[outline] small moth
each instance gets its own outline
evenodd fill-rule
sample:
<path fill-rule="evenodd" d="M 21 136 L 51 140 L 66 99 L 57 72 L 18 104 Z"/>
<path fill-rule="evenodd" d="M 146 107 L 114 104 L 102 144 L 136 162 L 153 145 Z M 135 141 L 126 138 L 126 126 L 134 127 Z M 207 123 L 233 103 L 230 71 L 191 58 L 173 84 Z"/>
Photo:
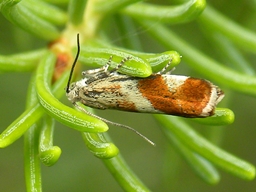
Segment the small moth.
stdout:
<path fill-rule="evenodd" d="M 69 100 L 78 108 L 88 114 L 98 118 L 106 122 L 133 130 L 138 134 L 151 143 L 151 141 L 146 138 L 135 130 L 127 126 L 112 122 L 90 113 L 75 103 L 79 102 L 86 106 L 99 109 L 114 109 L 133 112 L 152 113 L 159 113 L 186 117 L 191 118 L 198 118 L 207 117 L 213 115 L 216 105 L 221 101 L 224 96 L 224 92 L 207 80 L 177 75 L 171 75 L 167 69 L 171 63 L 171 61 L 159 72 L 145 78 L 134 77 L 122 74 L 117 71 L 120 67 L 122 67 L 129 58 L 124 58 L 117 67 L 111 70 L 107 70 L 111 64 L 112 56 L 109 60 L 103 67 L 97 69 L 89 70 L 82 72 L 83 79 L 73 83 L 70 86 L 70 83 L 75 65 L 78 58 L 80 49 L 78 39 L 78 52 L 71 71 L 66 90 L 66 94 Z"/>

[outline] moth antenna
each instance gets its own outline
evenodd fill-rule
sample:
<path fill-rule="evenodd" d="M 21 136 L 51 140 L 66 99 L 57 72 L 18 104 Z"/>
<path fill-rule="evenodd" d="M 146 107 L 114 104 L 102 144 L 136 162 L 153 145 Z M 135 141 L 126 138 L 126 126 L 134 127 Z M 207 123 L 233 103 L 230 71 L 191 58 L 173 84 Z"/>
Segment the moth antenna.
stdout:
<path fill-rule="evenodd" d="M 69 86 L 70 88 L 70 83 L 72 78 L 73 72 L 79 56 L 80 52 L 80 47 L 79 36 L 79 32 L 77 35 L 77 53 L 73 63 L 71 69 L 69 77 L 67 84 L 66 91 L 66 93 L 69 93 L 70 91 Z"/>
<path fill-rule="evenodd" d="M 125 128 L 134 132 L 145 140 L 152 145 L 154 146 L 157 145 L 145 136 L 139 132 L 135 129 L 134 129 L 131 127 L 121 124 L 114 122 L 108 120 L 98 116 L 92 113 L 91 113 L 78 105 L 79 104 L 73 103 L 75 107 L 76 107 L 80 110 L 91 116 L 103 121 L 106 123 L 110 124 L 124 128 Z"/>
<path fill-rule="evenodd" d="M 135 129 L 129 126 L 122 124 L 110 121 L 101 117 L 99 117 L 95 115 L 94 117 L 95 117 L 109 124 L 110 124 L 120 127 L 125 128 L 131 131 L 132 131 L 141 137 L 149 143 L 154 146 L 156 145 L 155 143 L 139 132 Z"/>

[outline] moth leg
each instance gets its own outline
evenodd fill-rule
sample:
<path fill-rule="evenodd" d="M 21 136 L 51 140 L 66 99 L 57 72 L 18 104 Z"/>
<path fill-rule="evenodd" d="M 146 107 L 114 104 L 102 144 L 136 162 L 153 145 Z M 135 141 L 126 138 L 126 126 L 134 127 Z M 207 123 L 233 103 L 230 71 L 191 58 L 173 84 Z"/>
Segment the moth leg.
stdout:
<path fill-rule="evenodd" d="M 113 57 L 112 55 L 111 55 L 108 61 L 102 68 L 106 74 L 108 71 L 108 69 L 111 64 Z"/>
<path fill-rule="evenodd" d="M 172 57 L 170 60 L 162 70 L 156 73 L 157 74 L 171 74 L 171 71 L 172 73 L 175 69 L 175 67 L 173 68 L 169 71 L 168 70 L 169 65 L 170 66 L 172 62 Z"/>
<path fill-rule="evenodd" d="M 130 56 L 123 58 L 119 64 L 113 69 L 109 72 L 112 73 L 113 73 L 120 69 L 125 63 L 126 62 L 131 59 L 131 56 Z"/>
<path fill-rule="evenodd" d="M 110 56 L 110 57 L 107 63 L 103 66 L 101 68 L 88 70 L 82 72 L 82 76 L 87 77 L 93 77 L 95 75 L 105 73 L 105 74 L 109 74 L 108 69 L 112 61 L 113 56 Z"/>

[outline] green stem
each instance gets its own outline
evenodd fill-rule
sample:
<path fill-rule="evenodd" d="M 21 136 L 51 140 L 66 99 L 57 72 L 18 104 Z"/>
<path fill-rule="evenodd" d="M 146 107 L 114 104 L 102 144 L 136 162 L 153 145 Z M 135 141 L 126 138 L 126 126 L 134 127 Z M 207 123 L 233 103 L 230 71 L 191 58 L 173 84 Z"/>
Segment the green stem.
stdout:
<path fill-rule="evenodd" d="M 205 0 L 191 0 L 187 2 L 182 4 L 183 5 L 169 6 L 152 5 L 145 3 L 138 3 L 125 8 L 120 11 L 123 13 L 130 16 L 134 17 L 135 19 L 139 18 L 140 19 L 154 20 L 154 21 L 170 23 L 172 24 L 177 23 L 187 22 L 193 20 L 199 16 L 205 8 L 206 4 Z"/>
<path fill-rule="evenodd" d="M 42 163 L 47 166 L 51 166 L 55 164 L 58 160 L 61 154 L 61 149 L 57 146 L 53 146 L 53 142 L 54 124 L 55 120 L 52 118 L 46 115 L 42 124 L 40 133 L 39 144 L 39 156 Z"/>
<path fill-rule="evenodd" d="M 155 115 L 156 119 L 163 125 L 163 128 L 169 131 L 173 134 L 182 142 L 197 153 L 211 162 L 219 166 L 224 170 L 241 178 L 247 180 L 251 180 L 255 178 L 255 167 L 249 163 L 238 158 L 226 152 L 210 143 L 205 139 L 199 135 L 184 122 L 176 117 L 167 116 Z"/>
<path fill-rule="evenodd" d="M 37 124 L 33 124 L 29 129 L 24 135 L 24 158 L 25 171 L 26 185 L 27 191 L 32 192 L 40 192 L 42 191 L 41 180 L 41 175 L 40 160 L 38 157 L 39 153 L 38 152 L 38 142 L 39 144 L 38 137 L 38 128 Z"/>
<path fill-rule="evenodd" d="M 205 181 L 210 184 L 216 184 L 219 182 L 220 178 L 220 177 L 217 170 L 215 168 L 210 162 L 201 156 L 194 152 L 180 141 L 179 138 L 178 138 L 168 130 L 163 128 L 162 130 L 163 130 L 168 139 L 175 148 L 178 153 L 180 153 L 187 162 L 193 169 L 197 174 L 197 175 Z"/>
<path fill-rule="evenodd" d="M 39 152 L 38 154 L 39 143 L 38 139 L 39 131 L 39 124 L 41 123 L 35 123 L 28 129 L 24 135 L 24 161 L 25 175 L 26 185 L 27 191 L 32 192 L 40 192 L 42 191 L 41 180 L 41 172 L 40 159 L 38 158 Z M 37 101 L 36 91 L 35 86 L 35 74 L 33 74 L 32 78 L 31 78 L 28 90 L 27 96 L 26 108 L 29 109 L 29 108 L 34 106 Z"/>
<path fill-rule="evenodd" d="M 129 166 L 128 166 L 120 155 L 117 156 L 110 159 L 104 160 L 103 161 L 104 163 L 113 176 L 118 182 L 122 188 L 126 191 L 136 191 L 145 192 L 150 191 L 144 185 L 130 169 Z"/>
<path fill-rule="evenodd" d="M 81 24 L 83 21 L 84 12 L 85 8 L 86 2 L 85 0 L 70 0 L 68 7 L 68 9 L 69 19 L 72 24 L 75 25 Z"/>
<path fill-rule="evenodd" d="M 199 21 L 201 22 L 208 27 L 210 26 L 213 30 L 216 30 L 220 32 L 236 43 L 243 47 L 244 47 L 253 52 L 256 52 L 256 33 L 253 32 L 237 24 L 233 21 L 223 15 L 209 6 L 207 6 L 207 7 L 200 17 L 199 16 Z"/>
<path fill-rule="evenodd" d="M 224 108 L 216 108 L 215 113 L 214 115 L 206 118 L 194 118 L 190 120 L 192 120 L 199 123 L 212 126 L 221 126 L 228 125 L 233 123 L 235 119 L 235 117 L 234 113 L 230 109 Z"/>
<path fill-rule="evenodd" d="M 86 8 L 84 12 L 83 19 L 83 23 L 81 23 L 81 25 L 83 28 L 83 34 L 86 38 L 87 39 L 91 39 L 95 38 L 100 27 L 100 24 L 103 18 L 103 14 L 95 11 L 95 6 L 96 8 L 95 2 L 98 2 L 94 0 L 88 0 L 86 6 Z"/>
<path fill-rule="evenodd" d="M 0 148 L 2 148 L 6 147 L 14 142 L 18 139 L 23 135 L 25 131 L 38 121 L 44 113 L 45 112 L 44 110 L 38 102 L 36 98 L 34 105 L 29 107 L 14 121 L 1 133 L 0 138 Z M 52 93 L 57 97 L 55 98 L 60 98 L 63 94 L 63 87 L 65 87 L 69 73 L 67 72 L 66 72 L 55 82 L 52 89 Z M 32 100 L 30 99 L 32 98 L 28 97 L 28 101 Z"/>
<path fill-rule="evenodd" d="M 91 0 L 95 2 L 95 11 L 104 15 L 119 11 L 119 10 L 132 4 L 138 2 L 142 0 L 121 0 L 123 1 L 117 0 Z"/>
<path fill-rule="evenodd" d="M 82 46 L 81 49 L 81 53 L 79 59 L 81 61 L 87 64 L 88 65 L 94 65 L 102 66 L 106 64 L 109 60 L 111 56 L 113 57 L 111 63 L 111 68 L 113 68 L 117 66 L 122 60 L 129 57 L 130 59 L 126 61 L 124 65 L 119 69 L 120 72 L 128 75 L 140 77 L 147 77 L 151 75 L 152 73 L 151 67 L 147 61 L 141 58 L 131 54 L 128 52 L 121 51 L 113 49 L 105 48 L 95 48 L 87 46 Z"/>
<path fill-rule="evenodd" d="M 30 12 L 36 15 L 40 18 L 50 23 L 57 25 L 64 25 L 67 21 L 67 16 L 65 12 L 60 9 L 56 7 L 46 3 L 42 1 L 36 0 L 38 1 L 32 0 L 23 0 L 22 3 L 24 6 L 28 8 Z"/>
<path fill-rule="evenodd" d="M 73 109 L 59 102 L 57 98 L 52 93 L 50 88 L 51 80 L 55 63 L 56 62 L 56 58 L 54 54 L 49 52 L 49 53 L 45 55 L 42 59 L 38 67 L 37 73 L 36 84 L 39 102 L 48 114 L 53 117 L 60 122 L 70 127 L 83 132 L 104 132 L 108 130 L 108 126 L 103 122 L 95 118 Z M 61 92 L 64 93 L 64 90 Z"/>
<path fill-rule="evenodd" d="M 46 49 L 41 49 L 43 50 L 38 50 L 25 53 L 23 53 L 12 55 L 4 56 L 0 56 L 0 71 L 3 72 L 24 72 L 31 71 L 35 69 L 40 58 L 46 53 Z"/>
<path fill-rule="evenodd" d="M 21 2 L 16 4 L 11 4 L 7 3 L 2 5 L 1 10 L 2 13 L 9 21 L 18 26 L 26 31 L 45 39 L 50 40 L 54 40 L 58 38 L 60 34 L 59 33 L 58 29 L 53 25 L 47 21 L 46 21 L 35 15 L 26 7 Z"/>
<path fill-rule="evenodd" d="M 151 26 L 151 22 L 144 20 L 138 20 L 155 38 L 169 49 L 175 48 L 178 52 L 180 52 L 187 64 L 192 68 L 201 73 L 205 76 L 219 83 L 227 86 L 237 91 L 248 94 L 252 95 L 256 95 L 256 78 L 248 75 L 243 74 L 232 69 L 224 66 L 219 63 L 211 58 L 205 55 L 201 52 L 190 45 L 168 29 L 164 25 L 159 24 L 153 29 Z"/>
<path fill-rule="evenodd" d="M 14 142 L 22 136 L 31 126 L 37 122 L 44 113 L 43 107 L 42 109 L 40 105 L 41 104 L 37 104 L 32 107 L 28 108 L 14 121 L 1 133 L 0 138 L 0 148 L 3 148 L 8 146 Z"/>
<path fill-rule="evenodd" d="M 203 31 L 204 29 L 206 35 L 212 44 L 216 49 L 217 52 L 218 50 L 218 55 L 220 55 L 225 63 L 229 64 L 229 66 L 241 72 L 252 76 L 255 75 L 255 71 L 253 67 L 251 65 L 246 59 L 237 46 L 236 47 L 232 41 L 227 37 L 220 33 L 212 30 L 211 28 L 207 29 L 207 27 L 203 25 Z"/>
<path fill-rule="evenodd" d="M 84 141 L 86 145 L 93 154 L 97 157 L 103 159 L 109 159 L 114 157 L 118 155 L 119 151 L 119 149 L 112 143 L 106 142 L 105 138 L 104 138 L 103 134 L 99 133 L 89 133 L 83 132 L 82 134 Z"/>
<path fill-rule="evenodd" d="M 115 60 L 118 58 L 120 63 L 120 59 L 130 56 L 135 58 L 136 62 L 129 63 L 127 62 L 119 71 L 126 74 L 133 76 L 142 77 L 146 77 L 151 75 L 152 71 L 156 73 L 162 69 L 171 61 L 169 68 L 170 69 L 174 68 L 180 63 L 181 59 L 179 54 L 175 51 L 168 51 L 161 53 L 147 53 L 121 48 L 116 46 L 112 46 L 104 42 L 96 41 L 92 41 L 87 44 L 90 46 L 82 46 L 81 54 L 78 61 L 80 61 L 88 66 L 96 67 L 105 65 L 108 60 L 110 56 L 113 56 L 113 60 L 114 68 L 118 64 L 118 60 Z"/>
<path fill-rule="evenodd" d="M 109 142 L 106 141 L 105 136 L 106 136 L 109 141 L 110 139 L 110 137 L 106 134 L 108 133 L 101 134 L 103 133 L 93 133 L 83 132 L 81 133 L 84 141 L 89 150 L 97 157 L 101 159 L 109 159 L 118 155 L 119 151 L 119 150 L 113 143 Z M 93 113 L 93 109 L 89 108 L 84 109 L 91 113 Z M 82 107 L 81 105 L 80 106 Z M 83 107 L 84 108 L 84 105 Z"/>
<path fill-rule="evenodd" d="M 112 17 L 115 22 L 120 38 L 116 38 L 114 41 L 110 41 L 113 43 L 118 42 L 120 41 L 121 42 L 123 46 L 121 47 L 125 47 L 128 48 L 132 50 L 142 50 L 142 45 L 138 35 L 137 34 L 136 29 L 137 31 L 136 26 L 134 22 L 130 17 L 122 15 L 123 14 L 117 14 Z"/>

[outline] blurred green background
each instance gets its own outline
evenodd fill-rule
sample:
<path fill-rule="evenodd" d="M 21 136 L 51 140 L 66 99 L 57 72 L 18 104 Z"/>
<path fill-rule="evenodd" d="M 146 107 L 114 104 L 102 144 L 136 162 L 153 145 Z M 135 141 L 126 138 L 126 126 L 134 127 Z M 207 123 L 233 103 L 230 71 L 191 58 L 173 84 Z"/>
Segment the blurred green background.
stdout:
<path fill-rule="evenodd" d="M 99 115 L 110 120 L 114 120 L 135 128 L 155 142 L 157 146 L 153 147 L 132 132 L 111 126 L 109 132 L 114 142 L 119 148 L 122 155 L 132 169 L 145 184 L 153 191 L 176 191 L 183 192 L 191 191 L 224 192 L 228 191 L 237 192 L 243 191 L 252 192 L 256 189 L 256 181 L 245 181 L 221 171 L 221 180 L 218 185 L 212 186 L 205 183 L 195 175 L 191 169 L 169 144 L 151 115 L 145 114 L 138 114 L 115 111 L 99 111 Z M 58 123 L 55 132 L 55 145 L 61 146 L 62 154 L 58 163 L 52 167 L 46 167 L 42 164 L 42 171 L 43 191 L 51 192 L 70 191 L 123 191 L 100 160 L 94 157 L 85 146 L 80 133 Z M 221 87 L 227 93 L 223 106 L 232 109 L 237 117 L 234 124 L 224 127 L 209 127 L 197 124 L 186 119 L 187 123 L 193 124 L 196 130 L 207 137 L 211 137 L 210 132 L 223 132 L 220 137 L 212 139 L 224 149 L 235 155 L 256 165 L 256 125 L 255 111 L 256 105 L 256 98 L 232 91 L 225 87 Z M 0 76 L 0 118 L 1 132 L 16 118 L 22 113 L 25 107 L 26 92 L 30 76 L 30 73 L 7 73 Z M 25 185 L 23 165 L 23 138 L 8 147 L 0 150 L 0 191 L 25 192 Z M 44 47 L 47 43 L 13 26 L 0 14 L 0 54 L 6 55 Z M 236 22 L 252 31 L 256 32 L 256 0 L 236 1 L 227 0 L 223 1 L 210 0 L 209 4 Z M 189 23 L 170 26 L 174 31 L 196 48 L 202 50 L 215 59 L 226 64 L 219 51 L 204 36 L 198 22 L 194 21 Z M 149 52 L 162 52 L 166 50 L 148 36 L 145 31 L 138 30 L 134 33 L 143 38 L 143 48 Z M 174 73 L 194 76 L 203 78 L 202 74 L 198 74 L 188 67 L 185 62 L 182 62 Z M 248 50 L 240 50 L 251 64 L 255 70 L 256 56 Z M 65 97 L 61 100 L 68 105 L 70 105 Z M 128 35 L 135 35 L 129 31 Z M 232 66 L 232 62 L 226 65 Z"/>

